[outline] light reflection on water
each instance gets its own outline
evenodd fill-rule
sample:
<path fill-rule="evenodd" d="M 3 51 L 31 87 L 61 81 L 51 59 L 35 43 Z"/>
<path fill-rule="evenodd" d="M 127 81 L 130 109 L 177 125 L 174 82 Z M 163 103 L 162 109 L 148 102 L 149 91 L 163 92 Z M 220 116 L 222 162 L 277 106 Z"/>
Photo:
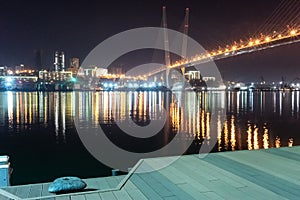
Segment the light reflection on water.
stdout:
<path fill-rule="evenodd" d="M 170 94 L 163 92 L 149 92 L 75 92 L 61 93 L 51 92 L 47 93 L 37 92 L 0 92 L 0 154 L 7 153 L 18 159 L 13 162 L 19 162 L 22 149 L 18 149 L 20 144 L 19 138 L 23 138 L 22 144 L 28 148 L 25 152 L 35 154 L 35 150 L 24 138 L 44 144 L 50 145 L 39 153 L 48 154 L 59 147 L 59 151 L 65 151 L 65 155 L 60 158 L 63 162 L 61 166 L 69 170 L 68 162 L 75 157 L 72 153 L 82 145 L 78 140 L 73 121 L 75 114 L 82 122 L 89 121 L 96 127 L 100 124 L 106 125 L 116 131 L 113 127 L 116 121 L 132 119 L 138 125 L 145 126 L 152 120 L 162 120 L 161 114 L 165 108 L 168 114 L 167 122 L 168 126 L 163 130 L 164 134 L 163 143 L 167 143 L 173 137 L 165 137 L 174 134 L 179 134 L 182 141 L 188 138 L 194 138 L 194 147 L 187 153 L 197 153 L 205 137 L 208 143 L 216 136 L 217 143 L 212 151 L 252 150 L 262 148 L 277 148 L 283 146 L 291 146 L 300 144 L 299 132 L 300 128 L 299 109 L 299 91 L 289 92 L 247 92 L 243 91 L 233 92 L 201 92 L 197 93 L 191 92 Z M 220 113 L 213 110 L 216 105 L 227 110 L 225 122 Z M 7 140 L 16 146 L 9 146 Z M 216 122 L 211 118 L 216 115 Z M 84 161 L 85 157 L 80 157 Z M 121 141 L 125 143 L 129 141 Z"/>
<path fill-rule="evenodd" d="M 54 124 L 54 133 L 58 143 L 61 134 L 64 142 L 66 142 L 66 131 L 70 128 L 74 128 L 72 122 L 74 115 L 78 115 L 80 120 L 92 120 L 95 127 L 99 124 L 112 124 L 116 121 L 131 119 L 139 125 L 145 125 L 151 120 L 160 120 L 160 114 L 165 106 L 169 107 L 169 117 L 172 130 L 194 137 L 197 142 L 204 138 L 209 140 L 211 136 L 211 126 L 217 126 L 218 147 L 218 151 L 230 150 L 266 148 L 284 146 L 291 146 L 299 140 L 295 138 L 296 134 L 289 130 L 289 126 L 283 127 L 279 130 L 275 130 L 272 125 L 278 120 L 285 120 L 292 121 L 299 120 L 299 92 L 247 92 L 241 91 L 237 92 L 217 92 L 211 93 L 205 92 L 199 93 L 187 92 L 179 98 L 185 98 L 178 101 L 178 95 L 173 95 L 170 101 L 166 102 L 166 93 L 162 92 L 84 92 L 62 93 L 12 92 L 1 93 L 0 100 L 1 101 L 0 114 L 1 126 L 6 127 L 7 131 L 12 134 L 21 132 L 27 129 L 33 124 L 39 124 L 46 128 L 52 123 Z M 227 107 L 227 115 L 225 123 L 221 122 L 219 114 L 216 124 L 211 124 L 211 106 L 216 103 L 224 108 Z M 281 136 L 283 140 L 280 142 Z"/>

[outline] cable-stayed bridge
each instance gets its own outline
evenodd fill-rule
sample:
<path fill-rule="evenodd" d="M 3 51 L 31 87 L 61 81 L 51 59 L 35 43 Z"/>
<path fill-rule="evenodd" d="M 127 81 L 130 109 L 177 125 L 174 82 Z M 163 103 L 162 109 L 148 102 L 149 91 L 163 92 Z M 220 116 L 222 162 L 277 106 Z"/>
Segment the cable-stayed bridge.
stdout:
<path fill-rule="evenodd" d="M 186 52 L 188 48 L 187 35 L 189 26 L 189 10 L 187 7 L 184 22 L 184 27 L 183 34 L 187 36 L 183 38 L 182 45 L 182 58 L 173 62 L 170 60 L 169 41 L 167 33 L 164 33 L 165 57 L 165 65 L 143 75 L 149 78 L 160 76 L 162 81 L 168 86 L 169 84 L 170 70 L 174 69 L 179 70 L 184 74 L 185 72 L 185 68 L 207 63 L 214 61 L 249 53 L 291 44 L 296 43 L 300 41 L 300 1 L 282 1 L 273 12 L 258 29 L 258 31 L 252 37 L 241 39 L 237 42 L 235 41 L 229 44 L 223 46 L 219 46 L 214 49 L 205 51 L 199 54 L 188 57 Z M 163 28 L 167 29 L 166 7 L 163 7 Z M 164 77 L 159 75 L 164 74 Z"/>

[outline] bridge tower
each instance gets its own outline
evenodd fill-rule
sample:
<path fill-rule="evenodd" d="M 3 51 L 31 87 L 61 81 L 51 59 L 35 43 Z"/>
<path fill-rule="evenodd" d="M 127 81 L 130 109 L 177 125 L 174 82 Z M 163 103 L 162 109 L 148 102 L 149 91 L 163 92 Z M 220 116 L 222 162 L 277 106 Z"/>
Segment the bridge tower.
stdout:
<path fill-rule="evenodd" d="M 169 82 L 170 66 L 170 59 L 169 44 L 167 28 L 167 21 L 166 10 L 166 6 L 163 6 L 163 22 L 164 36 L 164 40 L 165 56 L 166 72 L 166 77 L 165 79 L 166 87 L 170 88 L 169 87 Z"/>
<path fill-rule="evenodd" d="M 186 59 L 187 57 L 187 46 L 188 36 L 189 20 L 189 8 L 186 8 L 185 12 L 184 27 L 183 34 L 185 35 L 183 35 L 182 52 L 183 59 Z M 185 72 L 185 67 L 183 67 L 185 66 L 181 67 L 181 71 L 184 76 Z"/>

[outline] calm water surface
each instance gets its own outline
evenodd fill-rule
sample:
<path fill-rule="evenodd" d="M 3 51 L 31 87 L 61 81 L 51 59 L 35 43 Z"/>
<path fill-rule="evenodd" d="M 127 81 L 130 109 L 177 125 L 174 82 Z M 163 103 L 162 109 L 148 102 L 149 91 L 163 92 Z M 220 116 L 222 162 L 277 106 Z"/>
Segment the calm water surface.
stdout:
<path fill-rule="evenodd" d="M 205 137 L 208 143 L 212 137 L 216 137 L 217 144 L 212 144 L 213 152 L 224 151 L 248 150 L 298 145 L 300 144 L 300 101 L 299 92 L 204 92 L 197 93 L 189 92 L 174 95 L 168 92 L 147 92 L 51 92 L 47 93 L 37 92 L 0 92 L 0 155 L 10 155 L 11 164 L 14 169 L 11 180 L 13 184 L 20 184 L 51 181 L 59 176 L 72 175 L 84 178 L 110 175 L 110 169 L 92 157 L 81 142 L 73 122 L 75 117 L 82 121 L 89 121 L 96 126 L 100 124 L 109 139 L 121 148 L 134 152 L 149 152 L 160 148 L 169 143 L 176 135 L 180 135 L 178 142 L 185 148 L 186 140 L 191 138 L 195 140 L 185 153 L 198 153 Z M 118 128 L 115 122 L 131 119 L 140 126 L 146 126 L 153 120 L 160 120 L 163 109 L 167 114 L 166 124 L 157 135 L 147 139 L 139 139 L 130 137 Z M 220 113 L 215 111 L 215 106 L 226 111 L 224 118 Z"/>

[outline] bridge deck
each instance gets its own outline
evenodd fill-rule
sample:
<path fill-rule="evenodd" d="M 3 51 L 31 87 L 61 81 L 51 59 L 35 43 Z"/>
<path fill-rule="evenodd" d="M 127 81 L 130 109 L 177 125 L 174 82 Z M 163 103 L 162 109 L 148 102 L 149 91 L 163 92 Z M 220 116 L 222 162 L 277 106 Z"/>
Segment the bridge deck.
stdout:
<path fill-rule="evenodd" d="M 292 148 L 286 148 L 250 151 L 243 151 L 216 153 L 209 154 L 204 159 L 199 159 L 198 155 L 191 155 L 183 156 L 179 159 L 167 167 L 157 171 L 141 174 L 135 173 L 127 180 L 122 188 L 108 191 L 97 191 L 64 195 L 48 196 L 47 199 L 56 200 L 102 200 L 111 199 L 134 200 L 153 199 L 157 200 L 194 199 L 298 199 L 300 195 L 300 147 L 294 147 Z M 21 193 L 40 193 L 39 189 L 40 185 L 25 186 L 11 187 L 5 190 L 13 193 L 18 196 Z M 158 163 L 167 162 L 171 157 L 161 158 L 147 159 L 137 168 L 142 168 L 148 166 L 154 166 Z M 93 187 L 90 182 L 88 182 L 89 187 Z"/>

